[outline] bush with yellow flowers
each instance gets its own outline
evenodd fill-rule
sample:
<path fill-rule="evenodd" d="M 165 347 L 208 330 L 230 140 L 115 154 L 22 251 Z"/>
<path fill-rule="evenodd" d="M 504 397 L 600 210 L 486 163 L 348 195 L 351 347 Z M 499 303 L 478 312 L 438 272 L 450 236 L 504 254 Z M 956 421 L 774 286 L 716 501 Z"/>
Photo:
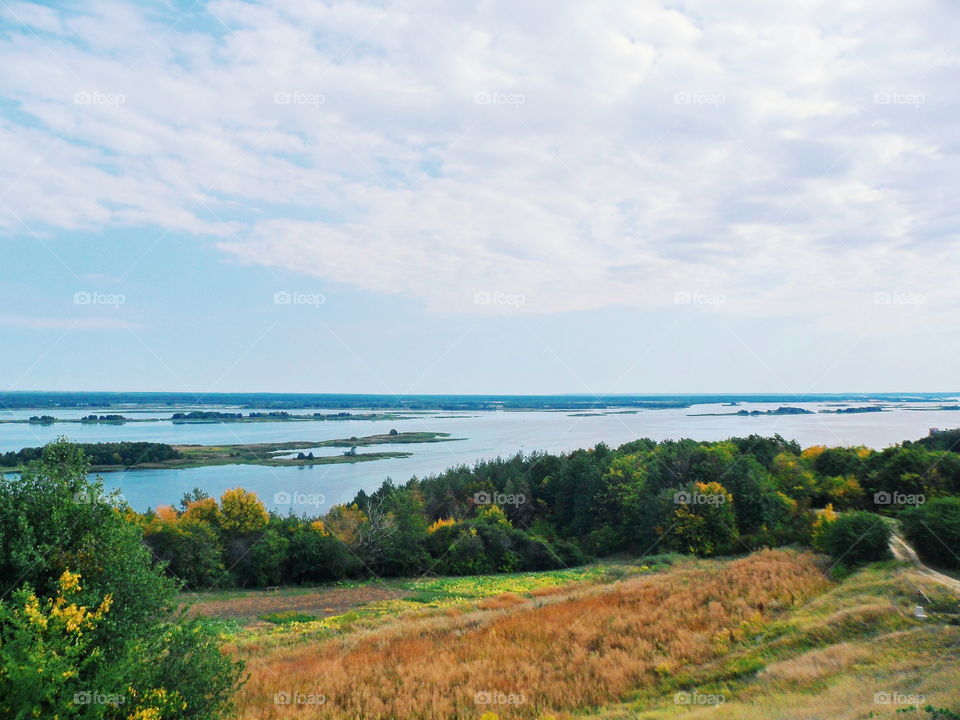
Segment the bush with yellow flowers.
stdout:
<path fill-rule="evenodd" d="M 42 460 L 27 467 L 19 476 L 0 476 L 0 576 L 17 587 L 0 601 L 0 718 L 14 720 L 214 720 L 226 715 L 242 669 L 221 651 L 221 639 L 208 622 L 186 619 L 176 611 L 177 583 L 164 575 L 163 567 L 155 565 L 143 541 L 141 525 L 129 522 L 123 509 L 112 504 L 99 481 L 88 480 L 88 463 L 79 448 L 61 440 L 45 447 Z"/>

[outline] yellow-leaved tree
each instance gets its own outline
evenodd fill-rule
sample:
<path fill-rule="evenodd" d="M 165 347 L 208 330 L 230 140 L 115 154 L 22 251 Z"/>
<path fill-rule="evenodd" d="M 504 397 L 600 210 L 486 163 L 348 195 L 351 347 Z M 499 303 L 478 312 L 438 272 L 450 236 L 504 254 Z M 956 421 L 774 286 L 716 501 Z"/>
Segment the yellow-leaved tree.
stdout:
<path fill-rule="evenodd" d="M 269 516 L 264 505 L 256 494 L 240 488 L 232 488 L 225 491 L 220 498 L 220 525 L 224 531 L 237 534 L 248 534 L 258 532 L 265 528 L 269 520 Z"/>

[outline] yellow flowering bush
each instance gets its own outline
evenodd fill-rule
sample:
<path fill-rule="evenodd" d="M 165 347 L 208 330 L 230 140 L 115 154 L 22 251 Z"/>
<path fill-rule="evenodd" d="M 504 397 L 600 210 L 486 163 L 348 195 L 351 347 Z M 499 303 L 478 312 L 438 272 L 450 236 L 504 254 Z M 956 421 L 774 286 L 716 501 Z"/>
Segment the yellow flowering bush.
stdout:
<path fill-rule="evenodd" d="M 22 697 L 50 697 L 51 707 L 73 702 L 78 697 L 83 698 L 83 689 L 76 684 L 86 668 L 99 659 L 99 653 L 89 650 L 86 633 L 94 628 L 110 610 L 113 596 L 107 594 L 94 611 L 74 601 L 81 590 L 80 574 L 65 570 L 58 579 L 56 595 L 41 601 L 29 586 L 14 593 L 11 601 L 0 603 L 0 717 L 11 717 L 23 708 Z"/>
<path fill-rule="evenodd" d="M 427 530 L 428 534 L 432 534 L 445 527 L 451 527 L 455 525 L 457 521 L 451 517 L 449 518 L 440 518 L 430 525 Z"/>
<path fill-rule="evenodd" d="M 91 627 L 108 612 L 112 603 L 112 595 L 106 595 L 95 612 L 69 601 L 69 597 L 77 594 L 81 590 L 79 574 L 65 570 L 60 577 L 58 583 L 59 592 L 55 597 L 49 598 L 42 607 L 35 594 L 28 595 L 23 608 L 23 615 L 31 625 L 41 631 L 46 631 L 51 634 L 56 633 L 82 635 L 84 629 Z"/>
<path fill-rule="evenodd" d="M 221 651 L 221 640 L 208 624 L 176 613 L 177 583 L 167 578 L 145 544 L 144 530 L 147 523 L 177 531 L 201 525 L 196 519 L 176 517 L 172 508 L 159 513 L 171 521 L 154 518 L 148 523 L 135 522 L 128 510 L 107 502 L 100 481 L 89 481 L 89 464 L 81 449 L 61 439 L 44 447 L 41 459 L 13 477 L 0 475 L 0 526 L 16 530 L 3 536 L 5 552 L 0 554 L 0 575 L 19 586 L 0 600 L 0 718 L 81 720 L 216 720 L 227 713 L 232 691 L 240 681 L 241 667 Z"/>
<path fill-rule="evenodd" d="M 817 514 L 812 526 L 811 543 L 817 549 L 824 551 L 823 541 L 826 530 L 832 523 L 836 521 L 838 514 L 834 509 L 832 504 L 827 504 L 825 508 Z"/>

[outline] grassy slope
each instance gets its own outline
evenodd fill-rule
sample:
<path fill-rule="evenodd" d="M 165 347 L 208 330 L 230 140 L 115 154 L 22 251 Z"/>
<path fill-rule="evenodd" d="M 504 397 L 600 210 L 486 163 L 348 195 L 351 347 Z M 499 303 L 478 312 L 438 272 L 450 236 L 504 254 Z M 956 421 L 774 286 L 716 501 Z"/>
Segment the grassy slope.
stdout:
<path fill-rule="evenodd" d="M 461 611 L 507 595 L 532 597 L 560 589 L 612 583 L 625 577 L 651 571 L 651 565 L 638 566 L 626 563 L 603 562 L 565 570 L 458 577 L 391 578 L 362 581 L 346 581 L 313 587 L 293 587 L 274 592 L 259 590 L 231 590 L 183 593 L 182 599 L 190 608 L 190 614 L 230 620 L 237 631 L 231 638 L 245 652 L 260 652 L 263 648 L 285 647 L 357 631 L 368 631 L 393 620 L 444 614 L 451 610 Z M 313 615 L 317 620 L 293 624 L 281 623 L 275 625 L 262 621 L 266 616 L 298 612 Z M 670 563 L 672 556 L 662 556 L 649 562 Z"/>
<path fill-rule="evenodd" d="M 380 707 L 394 717 L 453 717 L 477 718 L 494 709 L 500 717 L 587 717 L 604 720 L 643 718 L 781 719 L 932 718 L 929 713 L 911 708 L 910 701 L 960 710 L 960 627 L 952 614 L 960 610 L 955 595 L 900 562 L 876 564 L 838 583 L 811 582 L 808 569 L 797 572 L 797 592 L 771 596 L 757 613 L 768 591 L 752 588 L 741 602 L 753 603 L 753 611 L 737 615 L 737 601 L 716 607 L 717 622 L 700 612 L 702 588 L 719 581 L 724 595 L 741 596 L 743 575 L 729 575 L 729 562 L 682 560 L 672 569 L 664 565 L 642 570 L 627 564 L 606 563 L 564 571 L 512 575 L 354 583 L 270 593 L 254 592 L 205 593 L 197 598 L 218 615 L 221 603 L 259 601 L 264 613 L 296 608 L 296 600 L 312 593 L 343 589 L 355 593 L 347 604 L 317 621 L 274 625 L 263 622 L 232 634 L 234 650 L 247 660 L 253 677 L 240 697 L 240 718 L 348 717 L 348 702 L 386 702 L 398 692 L 409 692 L 420 708 Z M 494 707 L 450 700 L 457 691 L 512 690 L 525 695 L 523 705 Z M 327 703 L 312 707 L 275 705 L 270 694 L 284 691 L 326 693 Z M 646 606 L 667 605 L 683 608 L 674 627 L 650 631 Z M 524 645 L 544 642 L 548 653 L 535 652 L 537 663 L 526 657 Z M 723 697 L 720 706 L 684 704 L 683 699 Z M 920 601 L 931 617 L 918 621 L 912 612 Z M 654 644 L 627 647 L 626 638 L 641 638 Z M 613 664 L 598 664 L 597 656 L 618 654 Z M 875 702 L 875 693 L 886 693 L 894 702 Z M 617 675 L 631 666 L 636 673 L 628 678 Z M 380 595 L 366 597 L 362 590 L 376 589 Z M 419 698 L 435 692 L 424 708 Z M 359 686 L 362 697 L 345 697 Z M 528 668 L 541 665 L 542 677 Z"/>
<path fill-rule="evenodd" d="M 762 632 L 721 659 L 669 680 L 631 701 L 589 715 L 601 720 L 660 720 L 677 717 L 718 720 L 791 720 L 883 718 L 933 718 L 922 706 L 960 710 L 960 626 L 955 624 L 960 602 L 950 591 L 902 563 L 888 562 L 862 569 L 821 595 L 765 627 Z M 725 701 L 718 706 L 681 704 L 691 698 L 694 690 L 702 696 L 722 695 Z M 923 604 L 930 618 L 921 622 L 912 613 L 918 603 Z"/>

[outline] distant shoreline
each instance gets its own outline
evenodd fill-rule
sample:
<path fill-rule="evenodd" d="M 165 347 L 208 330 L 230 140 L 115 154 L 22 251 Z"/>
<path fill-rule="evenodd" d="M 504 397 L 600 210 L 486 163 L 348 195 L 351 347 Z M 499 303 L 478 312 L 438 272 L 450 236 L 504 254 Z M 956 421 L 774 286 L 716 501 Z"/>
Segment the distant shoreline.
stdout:
<path fill-rule="evenodd" d="M 553 410 L 582 411 L 613 409 L 648 409 L 681 408 L 699 404 L 728 404 L 740 402 L 784 404 L 810 402 L 874 401 L 879 402 L 932 402 L 960 398 L 960 392 L 821 393 L 799 394 L 769 393 L 631 394 L 467 395 L 408 395 L 305 393 L 222 393 L 208 394 L 153 392 L 122 392 L 16 391 L 3 394 L 3 405 L 8 410 L 41 409 L 82 409 L 91 411 L 134 412 L 147 406 L 174 411 L 215 407 L 270 410 L 311 409 L 365 410 L 371 412 L 518 410 Z"/>

